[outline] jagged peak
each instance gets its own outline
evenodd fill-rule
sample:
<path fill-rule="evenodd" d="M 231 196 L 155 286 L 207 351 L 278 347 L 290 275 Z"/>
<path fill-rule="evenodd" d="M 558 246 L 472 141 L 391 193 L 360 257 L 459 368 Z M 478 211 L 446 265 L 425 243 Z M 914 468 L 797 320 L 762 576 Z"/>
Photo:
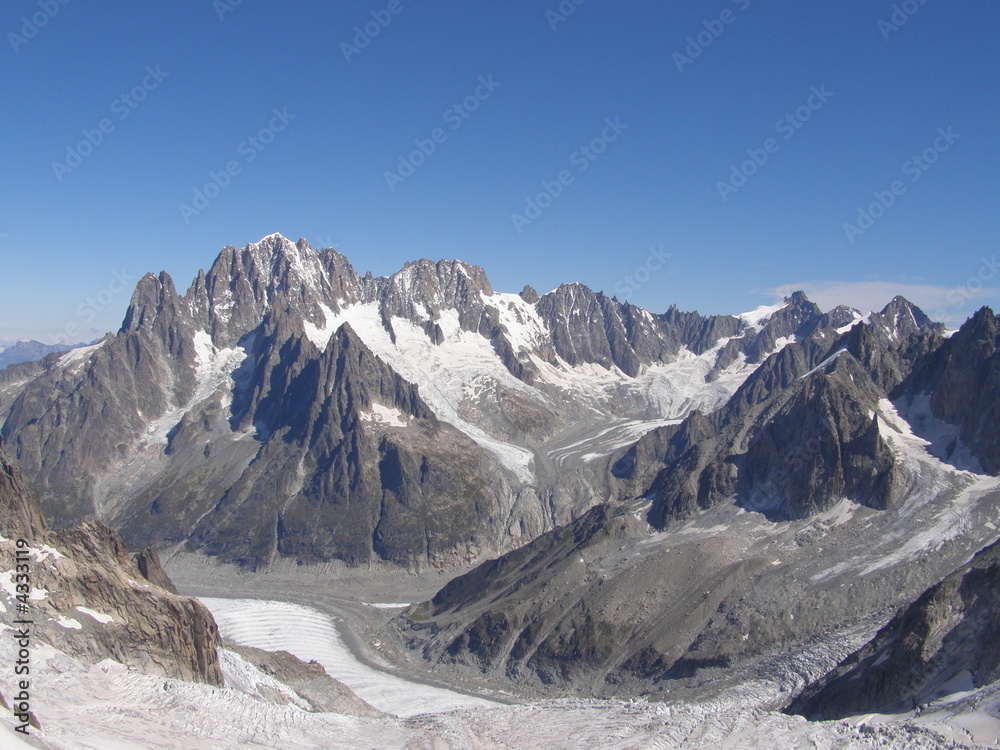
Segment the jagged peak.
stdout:
<path fill-rule="evenodd" d="M 489 296 L 493 294 L 493 290 L 485 270 L 478 266 L 456 259 L 432 261 L 428 259 L 406 262 L 401 269 L 390 276 L 375 280 L 381 285 L 402 298 L 436 307 L 445 304 L 469 291 Z"/>
<path fill-rule="evenodd" d="M 293 243 L 287 238 L 279 232 L 275 232 L 263 237 L 255 243 L 249 243 L 246 247 L 257 246 L 268 246 L 276 244 L 280 245 L 292 245 Z M 301 243 L 303 240 L 299 239 Z"/>
<path fill-rule="evenodd" d="M 400 270 L 390 276 L 389 279 L 402 278 L 410 278 L 416 273 L 431 273 L 439 275 L 443 273 L 459 273 L 471 278 L 485 275 L 485 271 L 480 267 L 458 259 L 442 259 L 435 261 L 426 258 L 422 258 L 414 261 L 407 261 Z"/>
<path fill-rule="evenodd" d="M 171 276 L 166 271 L 162 271 L 158 274 L 147 273 L 138 281 L 133 293 L 121 327 L 122 331 L 136 329 L 145 322 L 155 319 L 160 310 L 166 306 L 174 306 L 179 299 Z"/>
<path fill-rule="evenodd" d="M 920 308 L 901 295 L 897 295 L 880 311 L 879 315 L 886 316 L 901 312 L 918 312 L 923 314 Z"/>
<path fill-rule="evenodd" d="M 891 331 L 904 335 L 908 335 L 927 328 L 937 327 L 942 328 L 941 324 L 934 323 L 920 308 L 901 295 L 896 295 L 880 312 L 869 315 L 868 322 L 874 325 L 880 323 Z"/>
<path fill-rule="evenodd" d="M 967 320 L 965 326 L 971 323 L 980 324 L 984 322 L 997 322 L 999 316 L 996 315 L 990 306 L 984 306 L 977 311 Z"/>
<path fill-rule="evenodd" d="M 579 282 L 568 282 L 559 285 L 559 286 L 543 295 L 540 299 L 556 299 L 575 303 L 579 295 L 587 299 L 594 299 L 600 293 L 596 293 L 583 283 Z"/>
<path fill-rule="evenodd" d="M 991 307 L 985 305 L 967 319 L 953 336 L 961 340 L 970 338 L 989 337 L 996 338 L 1000 333 L 1000 316 L 995 315 Z"/>

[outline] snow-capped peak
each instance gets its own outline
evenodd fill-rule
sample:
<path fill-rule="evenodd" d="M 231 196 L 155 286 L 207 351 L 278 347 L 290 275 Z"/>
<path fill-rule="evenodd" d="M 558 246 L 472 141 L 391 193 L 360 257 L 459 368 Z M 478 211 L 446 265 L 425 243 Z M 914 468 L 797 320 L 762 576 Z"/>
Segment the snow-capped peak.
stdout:
<path fill-rule="evenodd" d="M 756 329 L 762 326 L 769 318 L 782 309 L 788 306 L 790 299 L 786 296 L 782 301 L 771 305 L 762 305 L 748 312 L 742 313 L 736 316 L 739 319 L 745 323 L 748 327 Z"/>

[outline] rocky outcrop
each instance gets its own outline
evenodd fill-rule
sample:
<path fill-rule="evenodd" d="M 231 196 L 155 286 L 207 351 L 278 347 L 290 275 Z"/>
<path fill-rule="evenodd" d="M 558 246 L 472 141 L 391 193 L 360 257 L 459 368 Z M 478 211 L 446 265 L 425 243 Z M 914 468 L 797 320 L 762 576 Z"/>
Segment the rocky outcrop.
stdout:
<path fill-rule="evenodd" d="M 7 454 L 4 440 L 0 436 L 0 525 L 5 535 L 15 539 L 20 538 L 29 539 L 46 535 L 48 531 L 47 524 L 39 506 L 36 493 L 27 482 L 19 464 Z"/>
<path fill-rule="evenodd" d="M 250 566 L 262 565 L 280 554 L 308 562 L 335 559 L 357 564 L 379 558 L 405 564 L 418 559 L 424 564 L 445 565 L 451 555 L 465 560 L 478 554 L 475 541 L 502 500 L 482 479 L 482 449 L 457 430 L 437 420 L 414 388 L 384 364 L 345 325 L 321 354 L 307 339 L 264 336 L 256 361 L 258 370 L 250 374 L 249 400 L 235 418 L 263 432 L 269 439 L 245 471 L 190 531 L 191 543 L 204 551 Z M 380 409 L 393 411 L 409 430 L 383 429 L 375 419 Z M 155 500 L 171 518 L 180 514 L 166 497 Z M 184 440 L 184 423 L 172 440 Z M 280 346 L 281 356 L 267 355 Z"/>
<path fill-rule="evenodd" d="M 1000 367 L 1000 319 L 989 307 L 984 307 L 920 363 L 895 391 L 892 397 L 897 398 L 930 394 L 930 406 L 934 416 L 958 428 L 958 438 L 979 460 L 984 470 L 992 474 L 1000 473 Z"/>
<path fill-rule="evenodd" d="M 744 383 L 724 407 L 709 415 L 691 414 L 682 424 L 650 432 L 618 457 L 611 468 L 622 498 L 642 494 L 654 498 L 649 521 L 659 528 L 734 497 L 748 509 L 761 512 L 776 520 L 800 518 L 826 510 L 844 497 L 883 510 L 901 494 L 894 457 L 874 415 L 879 404 L 945 341 L 938 326 L 900 297 L 879 314 L 841 334 L 815 323 L 813 316 L 789 313 L 782 330 L 805 337 L 770 357 Z M 830 325 L 845 316 L 832 316 L 824 321 Z M 898 320 L 898 330 L 889 327 Z"/>
<path fill-rule="evenodd" d="M 142 576 L 152 584 L 169 592 L 175 594 L 179 593 L 174 585 L 163 569 L 156 548 L 148 547 L 136 555 L 135 562 Z"/>
<path fill-rule="evenodd" d="M 218 658 L 219 632 L 209 612 L 197 600 L 180 596 L 144 580 L 118 535 L 102 523 L 86 523 L 69 531 L 49 532 L 34 495 L 17 466 L 0 442 L 0 546 L 5 559 L 14 560 L 16 549 L 27 549 L 30 554 L 30 604 L 35 634 L 58 649 L 91 664 L 109 657 L 136 668 L 174 678 L 220 685 L 223 680 Z"/>
<path fill-rule="evenodd" d="M 422 647 L 424 657 L 434 662 L 466 664 L 484 673 L 501 669 L 511 675 L 523 673 L 538 675 L 543 682 L 554 682 L 563 656 L 577 668 L 595 667 L 608 657 L 615 635 L 614 629 L 604 627 L 600 619 L 589 615 L 585 594 L 589 589 L 581 568 L 581 554 L 593 546 L 627 538 L 639 528 L 634 516 L 601 504 L 571 524 L 548 533 L 498 559 L 483 564 L 450 582 L 429 602 L 412 607 L 405 617 L 397 620 L 412 647 Z"/>
<path fill-rule="evenodd" d="M 268 651 L 246 646 L 227 644 L 227 648 L 235 652 L 266 674 L 292 689 L 316 712 L 333 713 L 375 719 L 388 716 L 359 698 L 344 684 L 330 677 L 323 666 L 315 661 L 305 662 L 286 651 Z"/>
<path fill-rule="evenodd" d="M 880 510 L 899 497 L 895 455 L 883 439 L 875 410 L 878 394 L 862 368 L 849 355 L 831 364 L 829 371 L 805 378 L 803 385 L 750 440 L 747 450 L 739 459 L 737 493 L 746 507 L 780 519 L 803 518 L 825 511 L 845 497 Z"/>
<path fill-rule="evenodd" d="M 973 560 L 928 590 L 911 605 L 903 609 L 868 643 L 847 658 L 831 672 L 805 689 L 787 708 L 787 712 L 822 720 L 876 712 L 907 712 L 928 701 L 950 691 L 984 686 L 1000 680 L 1000 577 L 1000 543 L 995 543 L 975 556 Z"/>

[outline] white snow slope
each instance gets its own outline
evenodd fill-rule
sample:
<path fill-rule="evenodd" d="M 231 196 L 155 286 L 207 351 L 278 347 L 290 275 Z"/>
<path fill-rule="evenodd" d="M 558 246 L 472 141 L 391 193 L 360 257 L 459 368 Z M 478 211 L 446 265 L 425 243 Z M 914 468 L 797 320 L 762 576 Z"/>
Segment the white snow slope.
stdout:
<path fill-rule="evenodd" d="M 48 646 L 36 645 L 32 655 L 31 709 L 41 722 L 41 730 L 31 727 L 27 739 L 14 733 L 14 718 L 6 713 L 0 724 L 0 748 L 44 747 L 54 750 L 332 750 L 342 748 L 376 748 L 530 750 L 580 750 L 586 748 L 680 750 L 740 750 L 782 748 L 938 750 L 999 746 L 1000 722 L 991 717 L 1000 707 L 997 691 L 986 688 L 954 705 L 942 701 L 931 716 L 861 717 L 844 721 L 819 723 L 745 706 L 746 701 L 718 702 L 699 705 L 565 699 L 511 706 L 483 705 L 401 719 L 370 720 L 325 713 L 310 713 L 295 703 L 294 694 L 232 652 L 222 652 L 227 685 L 224 689 L 160 678 L 134 671 L 110 660 L 88 667 Z M 245 602 L 209 600 L 229 631 L 254 632 L 258 643 L 315 639 L 333 625 L 311 622 L 312 611 L 272 602 Z M 342 679 L 357 668 L 320 636 L 315 654 L 332 660 Z M 372 684 L 399 709 L 405 699 L 380 676 Z M 258 682 L 283 695 L 290 704 L 280 705 L 261 699 Z M 16 645 L 11 637 L 0 638 L 0 660 L 12 664 Z M 16 694 L 11 670 L 0 670 L 0 688 L 7 697 Z M 252 624 L 255 617 L 270 621 L 288 633 L 285 637 Z M 430 705 L 425 686 L 400 680 L 426 705 Z M 9 621 L 14 615 L 10 603 L 0 619 Z"/>
<path fill-rule="evenodd" d="M 212 613 L 224 638 L 239 644 L 273 651 L 285 650 L 305 661 L 315 660 L 324 666 L 330 676 L 345 684 L 364 700 L 383 711 L 402 717 L 452 710 L 458 708 L 481 707 L 496 704 L 456 692 L 408 681 L 368 666 L 357 660 L 343 642 L 330 618 L 314 609 L 290 603 L 256 600 L 234 600 L 215 598 L 200 599 Z"/>

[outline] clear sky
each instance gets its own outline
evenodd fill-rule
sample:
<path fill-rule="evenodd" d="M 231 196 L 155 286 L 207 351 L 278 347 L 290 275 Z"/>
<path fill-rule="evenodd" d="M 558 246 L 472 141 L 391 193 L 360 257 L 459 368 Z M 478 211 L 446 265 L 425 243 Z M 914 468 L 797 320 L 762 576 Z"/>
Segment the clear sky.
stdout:
<path fill-rule="evenodd" d="M 459 258 L 484 267 L 498 291 L 518 291 L 527 282 L 542 292 L 575 280 L 659 312 L 671 304 L 708 313 L 736 313 L 771 301 L 784 289 L 803 288 L 826 309 L 839 301 L 870 309 L 901 292 L 939 317 L 956 323 L 981 304 L 999 305 L 1000 141 L 997 137 L 1000 6 L 995 0 L 801 3 L 730 0 L 683 2 L 383 0 L 338 2 L 9 0 L 0 13 L 0 150 L 0 336 L 51 340 L 77 324 L 83 337 L 117 328 L 139 275 L 166 269 L 182 291 L 225 245 L 241 246 L 273 232 L 340 249 L 361 273 L 389 274 L 416 257 Z"/>

